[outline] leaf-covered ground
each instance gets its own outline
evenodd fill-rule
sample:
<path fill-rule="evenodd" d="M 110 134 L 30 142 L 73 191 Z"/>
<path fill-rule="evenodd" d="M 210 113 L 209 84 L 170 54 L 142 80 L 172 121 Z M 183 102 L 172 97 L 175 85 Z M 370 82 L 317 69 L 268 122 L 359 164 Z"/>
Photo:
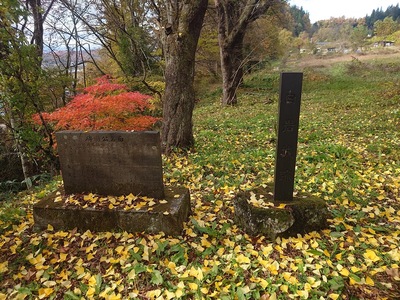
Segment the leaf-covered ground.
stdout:
<path fill-rule="evenodd" d="M 249 189 L 272 182 L 279 75 L 272 73 L 257 73 L 247 78 L 240 95 L 240 104 L 233 108 L 220 108 L 217 93 L 204 95 L 195 112 L 196 149 L 186 156 L 179 153 L 164 159 L 165 185 L 184 185 L 190 188 L 193 214 L 179 237 L 130 233 L 55 231 L 51 226 L 44 232 L 33 232 L 32 205 L 57 187 L 62 182 L 54 182 L 33 194 L 24 194 L 0 204 L 0 299 L 274 299 L 400 299 L 400 293 L 400 79 L 400 66 L 390 61 L 364 62 L 353 61 L 327 68 L 305 69 L 295 190 L 310 192 L 326 200 L 333 215 L 329 229 L 289 238 L 278 238 L 272 242 L 261 236 L 248 237 L 233 222 L 232 198 L 241 189 Z"/>

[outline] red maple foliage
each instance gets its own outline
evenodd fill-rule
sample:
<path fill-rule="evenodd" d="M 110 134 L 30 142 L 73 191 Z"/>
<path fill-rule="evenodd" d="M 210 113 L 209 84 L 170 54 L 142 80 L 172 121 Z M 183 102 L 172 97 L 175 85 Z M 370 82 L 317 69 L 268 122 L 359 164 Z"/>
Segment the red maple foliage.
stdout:
<path fill-rule="evenodd" d="M 97 79 L 96 84 L 83 89 L 83 93 L 78 95 L 70 102 L 65 106 L 51 113 L 42 113 L 43 119 L 51 124 L 55 130 L 133 130 L 137 131 L 148 130 L 160 119 L 147 114 L 150 108 L 149 97 L 138 92 L 130 92 L 125 85 L 112 83 L 107 75 Z M 41 124 L 40 119 L 38 115 L 34 115 L 33 119 L 36 124 Z"/>

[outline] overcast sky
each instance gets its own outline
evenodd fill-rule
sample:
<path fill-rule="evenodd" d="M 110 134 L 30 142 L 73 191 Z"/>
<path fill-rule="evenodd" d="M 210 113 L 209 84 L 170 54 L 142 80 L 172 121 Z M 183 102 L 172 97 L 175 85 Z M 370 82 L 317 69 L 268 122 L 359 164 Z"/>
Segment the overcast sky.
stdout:
<path fill-rule="evenodd" d="M 309 13 L 311 24 L 319 20 L 329 19 L 331 17 L 339 17 L 344 16 L 348 18 L 354 17 L 359 18 L 367 16 L 365 15 L 370 15 L 373 9 L 381 8 L 384 10 L 391 5 L 395 5 L 399 3 L 399 1 L 389 0 L 337 0 L 289 0 L 290 5 L 295 5 L 299 7 L 303 7 L 304 10 Z"/>

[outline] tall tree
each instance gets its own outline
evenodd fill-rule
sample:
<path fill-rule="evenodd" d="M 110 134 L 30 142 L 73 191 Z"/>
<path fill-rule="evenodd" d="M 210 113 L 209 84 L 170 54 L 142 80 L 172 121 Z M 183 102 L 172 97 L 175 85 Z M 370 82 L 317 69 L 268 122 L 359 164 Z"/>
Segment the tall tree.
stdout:
<path fill-rule="evenodd" d="M 30 121 L 30 116 L 34 113 L 41 113 L 43 108 L 43 102 L 44 98 L 41 90 L 45 84 L 43 80 L 43 73 L 40 67 L 40 53 L 38 45 L 29 43 L 25 30 L 26 19 L 29 14 L 26 7 L 22 6 L 16 1 L 5 0 L 4 6 L 0 6 L 0 96 L 0 112 L 4 117 L 5 121 L 12 133 L 16 150 L 19 155 L 27 186 L 29 188 L 30 186 L 28 178 L 32 173 L 31 167 L 35 164 L 38 166 L 36 159 L 45 152 L 49 159 L 53 159 L 52 152 L 52 139 L 48 127 L 44 126 L 44 135 L 39 134 L 33 130 Z M 46 145 L 42 144 L 44 138 L 48 139 Z"/>
<path fill-rule="evenodd" d="M 103 33 L 104 37 L 108 42 L 110 47 L 115 51 L 113 59 L 117 61 L 121 68 L 122 72 L 126 75 L 131 77 L 140 76 L 145 73 L 150 62 L 151 52 L 150 33 L 147 29 L 149 22 L 149 3 L 146 1 L 116 0 L 101 0 L 102 12 L 101 18 L 108 31 Z"/>
<path fill-rule="evenodd" d="M 219 48 L 218 39 L 217 23 L 216 10 L 212 7 L 209 6 L 205 16 L 196 54 L 196 80 L 205 83 L 204 80 L 208 81 L 211 80 L 219 80 L 220 64 Z"/>
<path fill-rule="evenodd" d="M 153 50 L 154 38 L 150 37 L 151 31 L 149 28 L 151 24 L 152 13 L 148 1 L 140 0 L 85 0 L 81 1 L 73 0 L 61 0 L 62 4 L 70 10 L 85 26 L 94 43 L 101 47 L 107 54 L 112 61 L 119 67 L 123 76 L 130 79 L 140 76 L 146 73 L 150 64 L 151 56 L 151 51 Z"/>
<path fill-rule="evenodd" d="M 142 83 L 146 85 L 146 70 L 149 65 L 150 52 L 155 50 L 155 44 L 149 44 L 159 36 L 161 44 L 165 62 L 164 73 L 166 84 L 163 99 L 163 115 L 162 142 L 164 150 L 168 153 L 173 147 L 184 148 L 190 148 L 194 142 L 192 130 L 192 116 L 195 99 L 193 84 L 194 78 L 195 55 L 199 37 L 208 3 L 208 0 L 197 0 L 193 1 L 179 0 L 154 0 L 150 1 L 140 0 L 136 1 L 126 0 L 87 0 L 79 2 L 79 6 L 71 5 L 75 0 L 61 0 L 64 6 L 69 8 L 80 21 L 84 23 L 89 32 L 96 38 L 97 42 L 108 54 L 120 68 L 126 77 L 131 80 L 135 77 L 142 76 Z M 146 86 L 153 91 L 157 92 L 148 85 Z"/>
<path fill-rule="evenodd" d="M 263 61 L 274 60 L 280 58 L 288 49 L 284 49 L 280 39 L 280 32 L 288 23 L 287 21 L 289 18 L 280 14 L 272 13 L 267 12 L 265 16 L 251 23 L 247 28 L 244 40 L 244 50 L 243 52 L 245 56 L 245 69 L 250 71 L 249 67 L 252 68 L 257 68 L 258 63 L 262 64 Z M 248 65 L 247 61 L 254 61 Z M 257 39 L 253 38 L 257 36 Z"/>
<path fill-rule="evenodd" d="M 158 19 L 161 26 L 161 37 L 165 62 L 165 91 L 163 97 L 163 115 L 162 140 L 162 145 L 164 152 L 168 153 L 175 147 L 187 149 L 193 146 L 194 142 L 192 127 L 192 116 L 195 102 L 194 81 L 195 57 L 198 41 L 208 3 L 208 0 L 194 0 L 190 1 L 176 0 L 167 0 L 163 1 L 152 1 L 154 7 L 158 14 Z"/>
<path fill-rule="evenodd" d="M 29 7 L 32 16 L 33 22 L 33 29 L 31 43 L 32 44 L 36 45 L 38 56 L 41 59 L 43 55 L 44 41 L 43 37 L 44 33 L 44 28 L 43 26 L 47 15 L 51 9 L 55 1 L 55 0 L 49 1 L 46 6 L 42 4 L 42 0 L 26 0 L 27 7 Z"/>
<path fill-rule="evenodd" d="M 290 7 L 290 13 L 293 19 L 293 23 L 292 28 L 293 34 L 297 37 L 301 34 L 299 33 L 305 32 L 310 33 L 311 31 L 311 25 L 309 17 L 309 13 L 303 10 L 303 7 L 300 7 L 300 8 L 295 5 Z"/>
<path fill-rule="evenodd" d="M 359 25 L 356 27 L 354 27 L 350 35 L 350 39 L 352 44 L 353 50 L 355 51 L 360 48 L 362 49 L 365 46 L 368 34 L 368 30 L 366 26 L 364 25 Z"/>
<path fill-rule="evenodd" d="M 222 105 L 233 105 L 237 104 L 237 99 L 236 92 L 242 80 L 243 74 L 243 42 L 248 25 L 266 13 L 270 9 L 274 7 L 278 8 L 286 2 L 282 0 L 215 0 L 215 4 L 217 9 L 218 19 L 219 39 L 222 77 L 223 81 L 223 92 Z"/>
<path fill-rule="evenodd" d="M 382 38 L 388 38 L 386 37 L 394 33 L 399 28 L 399 24 L 395 21 L 394 21 L 392 17 L 386 17 L 383 21 L 379 20 L 375 22 L 374 26 L 375 32 L 376 35 Z"/>
<path fill-rule="evenodd" d="M 84 1 L 76 0 L 63 0 L 56 3 L 46 19 L 45 26 L 46 30 L 45 35 L 45 46 L 49 51 L 44 57 L 43 65 L 46 70 L 51 71 L 52 77 L 56 79 L 59 84 L 54 95 L 54 108 L 61 106 L 65 106 L 72 96 L 76 95 L 79 86 L 85 86 L 96 77 L 105 74 L 104 68 L 99 67 L 96 55 L 98 50 L 93 50 L 97 45 L 93 39 L 94 35 L 88 32 L 86 24 L 81 19 L 84 17 L 77 17 L 84 15 L 85 11 L 89 9 Z M 88 72 L 88 66 L 92 66 L 93 72 Z"/>

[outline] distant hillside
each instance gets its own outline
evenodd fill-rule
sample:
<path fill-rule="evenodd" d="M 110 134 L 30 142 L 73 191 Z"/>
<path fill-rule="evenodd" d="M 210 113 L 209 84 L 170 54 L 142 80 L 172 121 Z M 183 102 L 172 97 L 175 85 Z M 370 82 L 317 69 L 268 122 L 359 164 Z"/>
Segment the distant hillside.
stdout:
<path fill-rule="evenodd" d="M 99 49 L 91 50 L 91 56 L 85 52 L 79 53 L 74 52 L 76 51 L 61 50 L 53 52 L 48 51 L 44 52 L 43 57 L 43 64 L 44 68 L 48 68 L 48 69 L 60 67 L 64 69 L 68 66 L 70 68 L 74 68 L 76 64 L 80 65 L 84 62 L 90 62 L 94 59 L 96 60 L 100 59 Z"/>
<path fill-rule="evenodd" d="M 400 8 L 398 3 L 395 7 L 394 5 L 389 6 L 384 12 L 381 7 L 377 9 L 372 11 L 371 15 L 367 15 L 365 19 L 366 19 L 366 24 L 370 29 L 373 28 L 375 22 L 379 20 L 383 20 L 387 17 L 392 17 L 393 19 L 394 20 L 399 22 L 400 20 Z"/>

